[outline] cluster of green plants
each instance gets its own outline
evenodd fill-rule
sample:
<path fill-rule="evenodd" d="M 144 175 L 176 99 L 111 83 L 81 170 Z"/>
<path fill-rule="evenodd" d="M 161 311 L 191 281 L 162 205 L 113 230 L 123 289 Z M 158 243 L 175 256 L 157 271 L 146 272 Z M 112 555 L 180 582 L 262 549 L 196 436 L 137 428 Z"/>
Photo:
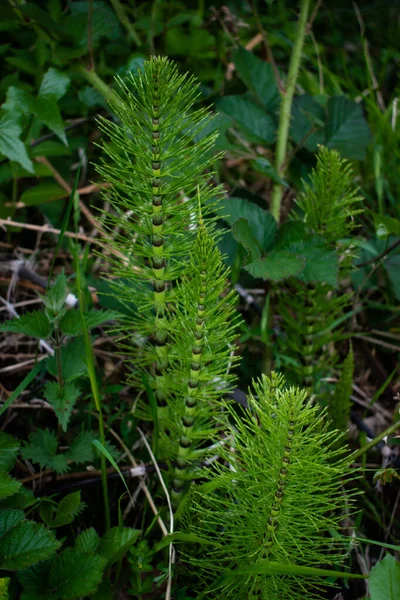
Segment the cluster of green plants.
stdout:
<path fill-rule="evenodd" d="M 44 216 L 59 233 L 45 292 L 39 296 L 44 307 L 0 324 L 0 332 L 36 339 L 48 352 L 2 404 L 0 414 L 7 414 L 27 388 L 44 397 L 53 417 L 26 417 L 25 437 L 11 424 L 0 437 L 0 598 L 112 599 L 123 593 L 134 598 L 328 598 L 336 586 L 376 600 L 397 598 L 400 565 L 390 552 L 368 573 L 354 569 L 355 544 L 370 536 L 367 517 L 381 525 L 365 463 L 367 451 L 398 430 L 398 421 L 352 452 L 347 443 L 357 351 L 352 342 L 358 315 L 390 327 L 399 291 L 397 270 L 400 227 L 395 199 L 397 180 L 389 177 L 387 152 L 399 152 L 394 98 L 382 109 L 372 83 L 365 106 L 343 93 L 353 91 L 326 69 L 326 91 L 320 88 L 323 56 L 318 55 L 319 78 L 300 69 L 311 57 L 307 30 L 312 12 L 309 0 L 300 1 L 298 21 L 287 26 L 295 41 L 289 52 L 288 38 L 269 37 L 275 56 L 290 55 L 286 82 L 273 62 L 263 60 L 240 44 L 241 24 L 231 6 L 206 27 L 204 3 L 183 13 L 160 2 L 133 7 L 118 2 L 48 2 L 48 14 L 34 2 L 11 2 L 1 9 L 11 36 L 25 28 L 21 51 L 13 44 L 2 47 L 6 63 L 19 71 L 4 78 L 0 128 L 1 175 L 6 193 L 1 199 L 1 218 L 11 218 L 10 232 L 20 230 L 32 214 Z M 86 113 L 84 128 L 99 107 L 102 113 L 95 126 L 101 137 L 95 167 L 103 201 L 94 218 L 101 236 L 95 258 L 76 244 L 83 202 L 79 184 L 88 165 L 81 151 L 74 185 L 65 189 L 74 153 L 87 144 L 83 137 L 68 134 L 64 119 Z M 113 385 L 96 363 L 94 345 L 104 328 L 117 344 L 112 353 L 125 359 Z M 58 489 L 61 482 L 82 474 L 82 468 L 97 474 L 92 481 L 103 494 Z M 226 83 L 216 57 L 228 51 L 236 76 L 216 101 L 217 116 L 204 106 Z M 259 316 L 251 318 L 233 289 L 263 287 L 263 294 L 255 303 Z M 265 32 L 272 20 L 253 2 L 247 16 Z M 397 469 L 386 466 L 375 475 L 380 484 L 396 489 Z M 36 482 L 36 470 L 47 480 L 37 496 L 19 482 Z M 390 535 L 371 543 L 398 553 L 398 538 Z M 74 258 L 68 276 L 58 267 L 61 248 Z M 204 85 L 182 71 L 200 58 L 203 68 L 194 69 Z M 159 55 L 143 60 L 156 49 L 180 59 L 183 69 Z M 121 42 L 123 29 L 131 46 L 147 50 L 130 54 Z M 376 402 L 393 380 L 395 369 L 374 396 Z M 212 30 L 218 20 L 225 25 L 225 37 Z M 93 306 L 93 284 L 99 294 L 101 308 Z M 100 259 L 104 273 L 101 280 L 93 268 Z M 368 44 L 363 37 L 364 60 L 370 59 Z M 278 1 L 275 20 L 285 20 Z M 384 280 L 384 301 L 375 297 Z M 30 465 L 31 477 L 23 478 L 24 465 Z M 289 190 L 297 190 L 294 202 L 288 203 Z M 220 160 L 228 152 L 234 167 Z M 79 304 L 68 304 L 73 292 Z M 104 82 L 117 72 L 116 82 Z"/>

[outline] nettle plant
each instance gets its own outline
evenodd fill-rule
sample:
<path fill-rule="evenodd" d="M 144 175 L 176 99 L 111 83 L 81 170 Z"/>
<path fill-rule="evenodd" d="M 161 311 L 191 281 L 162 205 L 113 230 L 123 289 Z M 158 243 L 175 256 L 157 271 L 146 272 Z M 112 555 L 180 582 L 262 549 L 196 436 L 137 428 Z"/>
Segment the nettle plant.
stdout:
<path fill-rule="evenodd" d="M 238 322 L 233 291 L 229 291 L 228 272 L 217 246 L 216 206 L 221 204 L 222 189 L 212 185 L 213 145 L 216 137 L 210 112 L 195 105 L 200 93 L 195 79 L 181 74 L 168 59 L 153 57 L 136 73 L 119 82 L 119 91 L 110 102 L 118 121 L 100 120 L 100 127 L 108 139 L 102 143 L 105 157 L 97 170 L 112 187 L 105 195 L 113 210 L 104 215 L 106 225 L 114 237 L 114 247 L 126 260 L 110 259 L 114 291 L 126 306 L 128 316 L 122 322 L 120 345 L 132 354 L 128 361 L 131 382 L 140 392 L 140 399 L 134 403 L 133 413 L 153 423 L 153 450 L 157 460 L 167 465 L 163 474 L 176 516 L 177 529 L 195 544 L 186 543 L 177 566 L 178 588 L 188 586 L 196 593 L 228 598 L 291 598 L 318 597 L 318 589 L 331 584 L 321 566 L 341 564 L 347 542 L 340 534 L 343 511 L 351 512 L 352 498 L 345 493 L 344 482 L 350 478 L 350 459 L 345 448 L 337 449 L 339 433 L 329 431 L 325 413 L 310 401 L 306 391 L 296 387 L 287 388 L 281 377 L 275 374 L 256 383 L 243 415 L 225 397 L 235 381 L 233 369 L 237 360 L 234 343 Z M 245 222 L 238 231 L 254 250 L 257 270 L 265 265 Z M 139 551 L 133 550 L 131 564 L 135 565 Z M 134 573 L 136 595 L 141 591 Z"/>

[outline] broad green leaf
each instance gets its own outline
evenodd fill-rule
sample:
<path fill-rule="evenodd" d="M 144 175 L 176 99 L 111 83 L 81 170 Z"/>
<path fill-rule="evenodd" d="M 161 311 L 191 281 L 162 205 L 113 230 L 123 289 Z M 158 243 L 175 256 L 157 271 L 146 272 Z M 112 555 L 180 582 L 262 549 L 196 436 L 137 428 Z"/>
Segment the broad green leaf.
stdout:
<path fill-rule="evenodd" d="M 35 206 L 58 199 L 66 197 L 66 191 L 56 183 L 52 182 L 45 182 L 32 187 L 31 187 L 24 191 L 20 197 L 20 201 L 29 206 Z"/>
<path fill-rule="evenodd" d="M 93 45 L 97 46 L 103 38 L 115 41 L 125 39 L 117 17 L 111 6 L 106 2 L 102 0 L 93 0 L 92 5 L 91 37 Z M 70 5 L 71 14 L 63 19 L 62 23 L 63 29 L 69 37 L 73 36 L 76 44 L 81 47 L 87 49 L 88 45 L 88 24 L 89 0 L 75 0 Z"/>
<path fill-rule="evenodd" d="M 373 218 L 378 239 L 385 239 L 392 234 L 400 236 L 400 221 L 396 218 L 384 215 L 381 215 L 372 211 L 369 211 Z"/>
<path fill-rule="evenodd" d="M 24 513 L 22 510 L 14 509 L 0 509 L 0 538 L 24 519 Z"/>
<path fill-rule="evenodd" d="M 21 486 L 21 484 L 7 473 L 0 471 L 0 500 L 7 498 L 14 495 L 18 491 Z"/>
<path fill-rule="evenodd" d="M 22 130 L 21 126 L 7 117 L 3 117 L 0 121 L 0 153 L 9 159 L 19 164 L 30 173 L 34 172 L 33 166 L 24 144 L 20 139 L 20 135 Z"/>
<path fill-rule="evenodd" d="M 23 591 L 21 595 L 21 600 L 58 600 L 58 596 L 54 597 L 54 590 L 49 589 L 48 580 L 49 571 L 51 560 L 48 560 L 24 569 L 18 572 L 18 580 L 23 587 Z"/>
<path fill-rule="evenodd" d="M 57 100 L 61 98 L 66 92 L 69 86 L 70 82 L 70 78 L 65 74 L 53 68 L 49 68 L 49 70 L 44 74 L 42 82 L 39 91 L 38 96 L 41 98 L 45 98 L 52 97 Z"/>
<path fill-rule="evenodd" d="M 325 139 L 324 129 L 325 125 L 325 112 L 323 107 L 311 96 L 306 94 L 295 97 L 293 103 L 290 130 L 290 136 L 297 145 L 301 145 L 311 152 L 316 152 L 318 144 L 323 144 Z"/>
<path fill-rule="evenodd" d="M 51 336 L 52 328 L 47 317 L 43 311 L 33 311 L 29 313 L 25 313 L 18 318 L 5 322 L 0 324 L 0 331 L 19 333 L 34 337 L 38 339 L 45 339 Z"/>
<path fill-rule="evenodd" d="M 371 138 L 369 128 L 367 122 L 364 117 L 361 105 L 343 96 L 330 97 L 327 107 L 328 114 L 326 125 L 326 138 L 325 145 L 329 148 L 333 148 L 339 151 L 343 157 L 351 159 L 358 159 L 362 160 L 365 156 L 365 152 Z"/>
<path fill-rule="evenodd" d="M 11 435 L 4 432 L 0 431 L 0 471 L 10 471 L 14 465 L 18 453 L 19 447 L 19 443 L 15 437 Z"/>
<path fill-rule="evenodd" d="M 81 502 L 81 492 L 77 491 L 69 494 L 62 499 L 57 507 L 55 515 L 51 522 L 45 523 L 51 528 L 60 527 L 70 523 L 74 520 L 76 516 L 80 514 L 85 507 L 85 503 Z"/>
<path fill-rule="evenodd" d="M 58 446 L 57 436 L 52 432 L 47 429 L 43 430 L 39 429 L 29 435 L 29 441 L 21 451 L 22 457 L 32 460 L 32 462 L 39 464 L 41 468 L 50 468 L 61 474 L 66 472 L 68 469 L 67 459 L 65 455 L 61 454 L 56 454 Z"/>
<path fill-rule="evenodd" d="M 60 321 L 60 328 L 64 334 L 74 336 L 78 335 L 82 333 L 83 327 L 80 312 L 78 309 L 69 309 Z M 91 309 L 84 313 L 84 320 L 87 328 L 92 329 L 107 322 L 107 321 L 116 320 L 120 315 L 116 311 L 106 310 L 99 310 Z"/>
<path fill-rule="evenodd" d="M 53 533 L 43 526 L 32 521 L 22 521 L 3 536 L 0 546 L 0 568 L 7 570 L 19 570 L 48 558 L 58 549 L 61 543 L 56 540 Z"/>
<path fill-rule="evenodd" d="M 281 250 L 271 252 L 267 257 L 256 260 L 244 267 L 253 277 L 267 280 L 278 281 L 299 274 L 304 269 L 305 261 L 302 257 L 291 252 Z"/>
<path fill-rule="evenodd" d="M 50 157 L 71 156 L 72 154 L 71 150 L 63 144 L 52 140 L 46 140 L 35 146 L 31 149 L 31 155 L 34 157 L 42 156 L 46 157 Z M 37 167 L 43 166 L 47 168 L 46 165 L 35 165 L 35 173 Z"/>
<path fill-rule="evenodd" d="M 51 382 L 47 382 L 44 388 L 43 394 L 46 399 L 52 406 L 58 419 L 59 423 L 65 432 L 67 429 L 67 425 L 71 416 L 73 408 L 80 394 L 80 388 L 73 383 L 69 381 L 65 383 L 63 387 L 60 387 L 59 383 L 53 381 Z"/>
<path fill-rule="evenodd" d="M 68 459 L 78 464 L 92 461 L 93 457 L 92 442 L 96 437 L 94 433 L 90 431 L 85 431 L 78 434 L 73 440 L 67 453 Z"/>
<path fill-rule="evenodd" d="M 254 236 L 257 240 L 264 251 L 267 252 L 273 247 L 277 231 L 277 224 L 270 212 L 264 210 L 254 203 L 246 199 L 232 197 L 223 200 L 218 205 L 219 214 L 231 225 L 241 218 L 247 220 Z"/>
<path fill-rule="evenodd" d="M 97 549 L 100 542 L 100 538 L 94 528 L 90 528 L 85 530 L 79 534 L 75 541 L 75 548 L 83 552 L 95 552 Z"/>
<path fill-rule="evenodd" d="M 261 257 L 261 248 L 250 227 L 249 222 L 245 219 L 241 218 L 233 224 L 232 229 L 232 233 L 236 240 L 244 246 L 251 256 L 251 260 L 255 260 Z"/>
<path fill-rule="evenodd" d="M 109 567 L 125 555 L 129 547 L 135 543 L 141 531 L 125 527 L 114 527 L 107 532 L 102 539 L 98 547 L 97 552 L 106 558 L 107 562 L 105 566 Z"/>
<path fill-rule="evenodd" d="M 250 164 L 254 170 L 268 177 L 274 181 L 274 182 L 279 184 L 285 187 L 288 187 L 288 184 L 280 177 L 275 168 L 270 162 L 269 160 L 263 157 L 261 157 L 254 160 L 250 161 Z"/>
<path fill-rule="evenodd" d="M 71 548 L 67 548 L 53 561 L 50 568 L 49 581 L 50 586 L 58 591 L 58 597 L 62 600 L 73 600 L 93 594 L 96 590 L 101 581 L 106 560 L 102 557 L 94 553 L 86 552 Z"/>
<path fill-rule="evenodd" d="M 391 554 L 387 554 L 384 559 L 380 561 L 372 568 L 369 581 L 369 589 L 371 600 L 398 600 L 400 597 L 400 563 Z"/>
<path fill-rule="evenodd" d="M 216 104 L 218 110 L 233 118 L 237 123 L 246 133 L 251 135 L 254 141 L 269 144 L 274 143 L 276 127 L 272 117 L 265 112 L 250 100 L 243 96 L 235 95 L 222 97 Z"/>
<path fill-rule="evenodd" d="M 271 64 L 257 57 L 251 52 L 247 51 L 242 47 L 240 47 L 233 52 L 232 58 L 239 76 L 249 89 L 267 110 L 271 111 L 275 109 L 279 101 L 279 93 Z"/>
<path fill-rule="evenodd" d="M 87 366 L 85 362 L 84 346 L 83 337 L 78 337 L 64 344 L 61 348 L 61 367 L 64 379 L 68 381 L 75 379 L 87 372 Z M 53 356 L 47 359 L 48 370 L 52 375 L 57 376 L 57 363 L 55 357 Z"/>

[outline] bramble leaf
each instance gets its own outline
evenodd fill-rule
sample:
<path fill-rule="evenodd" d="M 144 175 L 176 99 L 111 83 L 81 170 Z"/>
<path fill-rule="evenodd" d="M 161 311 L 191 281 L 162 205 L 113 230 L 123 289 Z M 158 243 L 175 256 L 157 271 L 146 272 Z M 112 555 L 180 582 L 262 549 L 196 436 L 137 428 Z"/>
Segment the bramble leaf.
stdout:
<path fill-rule="evenodd" d="M 123 557 L 130 546 L 134 544 L 140 534 L 139 530 L 123 527 L 114 527 L 107 532 L 102 539 L 98 547 L 97 551 L 108 560 L 106 566 L 109 567 Z"/>
<path fill-rule="evenodd" d="M 10 471 L 14 464 L 18 453 L 19 447 L 19 442 L 11 435 L 1 431 L 0 434 L 0 471 Z"/>
<path fill-rule="evenodd" d="M 94 528 L 90 528 L 85 530 L 76 538 L 75 543 L 75 549 L 85 552 L 95 552 L 97 549 L 100 542 L 100 538 Z"/>
<path fill-rule="evenodd" d="M 29 566 L 47 558 L 58 549 L 61 543 L 55 539 L 54 534 L 43 526 L 32 521 L 24 520 L 14 527 L 3 536 L 0 546 L 0 568 L 7 570 L 18 570 Z"/>
<path fill-rule="evenodd" d="M 73 600 L 93 594 L 96 590 L 101 581 L 106 560 L 102 557 L 94 553 L 86 552 L 71 548 L 67 548 L 53 561 L 50 568 L 49 581 L 50 586 L 58 591 L 58 597 L 62 600 Z"/>
<path fill-rule="evenodd" d="M 305 261 L 301 255 L 286 251 L 280 250 L 269 253 L 266 257 L 255 260 L 244 267 L 253 277 L 267 280 L 278 281 L 299 274 L 304 269 Z"/>
<path fill-rule="evenodd" d="M 18 491 L 21 486 L 21 484 L 7 473 L 3 472 L 0 472 L 0 500 L 4 499 L 10 496 L 12 496 Z"/>

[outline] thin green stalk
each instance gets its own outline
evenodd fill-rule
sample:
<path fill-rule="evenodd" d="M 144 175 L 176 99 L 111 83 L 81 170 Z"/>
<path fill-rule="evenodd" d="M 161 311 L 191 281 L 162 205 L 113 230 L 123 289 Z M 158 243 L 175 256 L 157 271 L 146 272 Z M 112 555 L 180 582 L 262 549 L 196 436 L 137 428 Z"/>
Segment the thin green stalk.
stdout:
<path fill-rule="evenodd" d="M 290 61 L 288 76 L 286 87 L 282 97 L 280 111 L 280 118 L 277 139 L 275 167 L 279 175 L 283 180 L 285 174 L 286 166 L 286 157 L 291 111 L 293 98 L 301 60 L 301 55 L 305 37 L 310 0 L 301 0 L 300 16 L 296 33 L 296 37 Z M 271 212 L 277 222 L 279 222 L 282 196 L 283 190 L 281 184 L 275 184 L 273 188 L 271 202 Z"/>
<path fill-rule="evenodd" d="M 394 433 L 400 426 L 400 420 L 397 421 L 378 435 L 372 440 L 366 444 L 352 455 L 353 461 L 358 458 L 364 454 L 369 450 L 375 446 L 386 437 Z"/>
<path fill-rule="evenodd" d="M 104 423 L 101 403 L 101 399 L 95 371 L 94 355 L 88 329 L 84 317 L 84 300 L 82 287 L 81 272 L 78 255 L 78 251 L 76 249 L 76 278 L 77 292 L 79 300 L 79 308 L 81 317 L 84 340 L 85 350 L 86 364 L 96 409 L 98 414 L 100 442 L 104 448 L 106 443 L 104 429 Z M 110 520 L 110 511 L 108 491 L 107 480 L 107 476 L 106 457 L 102 452 L 100 455 L 101 467 L 101 474 L 103 493 L 105 517 L 106 529 L 108 531 L 111 525 Z"/>
<path fill-rule="evenodd" d="M 90 70 L 86 68 L 82 65 L 78 65 L 77 70 L 87 81 L 90 85 L 102 95 L 107 102 L 114 101 L 114 103 L 118 100 L 112 89 L 104 82 L 94 70 Z"/>

